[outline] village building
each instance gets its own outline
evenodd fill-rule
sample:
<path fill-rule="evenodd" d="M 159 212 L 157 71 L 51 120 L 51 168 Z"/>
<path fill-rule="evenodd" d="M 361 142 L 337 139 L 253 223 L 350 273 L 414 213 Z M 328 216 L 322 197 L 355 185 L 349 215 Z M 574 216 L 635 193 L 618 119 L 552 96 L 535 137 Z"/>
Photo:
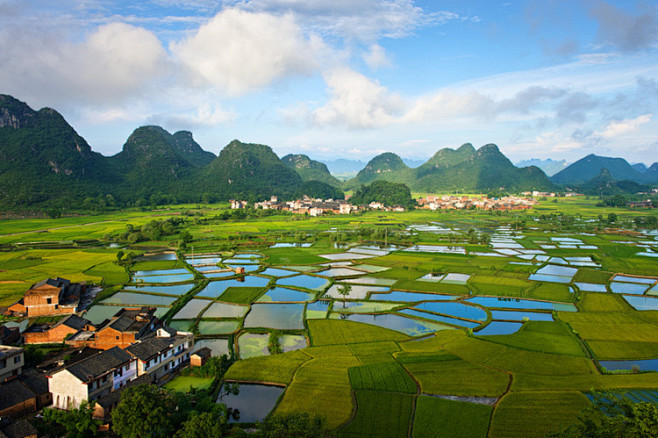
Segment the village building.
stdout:
<path fill-rule="evenodd" d="M 16 417 L 37 411 L 37 398 L 35 394 L 17 380 L 11 382 L 0 384 L 0 417 Z"/>
<path fill-rule="evenodd" d="M 172 328 L 164 326 L 158 329 L 156 333 L 126 348 L 126 352 L 132 355 L 137 361 L 137 376 L 147 374 L 151 376 L 152 381 L 159 381 L 166 377 L 178 369 L 189 360 L 194 344 L 194 337 L 192 333 L 186 332 L 179 332 Z"/>
<path fill-rule="evenodd" d="M 8 327 L 5 325 L 0 325 L 0 345 L 8 345 L 17 343 L 20 339 L 20 329 L 17 327 Z"/>
<path fill-rule="evenodd" d="M 23 334 L 24 343 L 28 344 L 51 343 L 57 343 L 64 342 L 70 336 L 82 330 L 90 331 L 96 328 L 87 320 L 76 315 L 70 315 L 63 318 L 53 325 L 49 324 L 40 324 L 29 327 Z"/>
<path fill-rule="evenodd" d="M 116 347 L 122 348 L 126 348 L 142 338 L 156 330 L 160 323 L 158 319 L 154 315 L 156 309 L 151 307 L 144 307 L 140 308 L 125 308 L 120 310 L 111 318 L 103 322 L 94 330 L 87 330 L 95 328 L 89 324 L 66 340 L 67 344 L 79 347 L 85 346 L 106 350 Z"/>
<path fill-rule="evenodd" d="M 29 317 L 40 316 L 63 315 L 77 313 L 81 295 L 86 289 L 86 283 L 72 283 L 66 279 L 59 277 L 55 279 L 47 279 L 35 284 L 28 290 L 23 298 L 9 307 L 6 314 L 13 316 L 27 316 Z"/>
<path fill-rule="evenodd" d="M 190 355 L 190 366 L 202 366 L 211 358 L 212 352 L 209 347 L 204 347 L 199 349 Z"/>
<path fill-rule="evenodd" d="M 37 429 L 33 426 L 26 420 L 19 420 L 17 421 L 11 421 L 0 423 L 0 438 L 37 438 L 38 434 Z"/>
<path fill-rule="evenodd" d="M 1 345 L 0 348 L 0 382 L 4 382 L 17 377 L 22 373 L 25 362 L 24 355 L 24 350 L 21 348 Z"/>
<path fill-rule="evenodd" d="M 136 361 L 133 356 L 118 347 L 114 347 L 77 362 L 52 371 L 47 375 L 49 388 L 53 399 L 53 407 L 62 409 L 78 408 L 83 401 L 97 400 L 106 395 L 124 386 L 127 382 L 136 378 Z"/>

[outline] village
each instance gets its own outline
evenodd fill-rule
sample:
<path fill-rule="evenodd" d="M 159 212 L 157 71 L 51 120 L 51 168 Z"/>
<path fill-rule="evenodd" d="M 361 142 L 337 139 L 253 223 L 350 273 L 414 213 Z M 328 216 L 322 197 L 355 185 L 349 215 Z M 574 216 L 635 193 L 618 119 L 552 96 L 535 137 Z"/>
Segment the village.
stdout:
<path fill-rule="evenodd" d="M 556 193 L 532 192 L 525 192 L 523 197 L 513 196 L 506 196 L 498 198 L 459 196 L 446 195 L 442 196 L 429 196 L 417 199 L 417 208 L 432 210 L 454 210 L 467 209 L 490 210 L 518 210 L 532 208 L 537 202 L 536 197 L 555 197 Z M 328 214 L 348 214 L 361 211 L 374 210 L 401 212 L 407 210 L 401 206 L 387 206 L 380 202 L 372 202 L 366 205 L 354 205 L 349 202 L 349 198 L 344 201 L 315 199 L 305 196 L 301 199 L 293 201 L 279 202 L 277 196 L 272 196 L 271 199 L 254 203 L 253 208 L 257 209 L 286 211 L 296 214 L 306 214 L 310 216 L 320 216 Z M 243 209 L 251 206 L 247 201 L 239 200 L 229 200 L 232 209 Z"/>
<path fill-rule="evenodd" d="M 117 406 L 123 389 L 139 384 L 163 384 L 186 366 L 202 366 L 211 354 L 209 348 L 194 349 L 194 335 L 189 332 L 178 331 L 163 324 L 154 314 L 156 309 L 152 307 L 122 308 L 114 315 L 97 325 L 78 315 L 88 289 L 86 283 L 73 283 L 60 277 L 44 280 L 32 286 L 18 302 L 8 308 L 6 316 L 33 317 L 49 317 L 57 322 L 32 325 L 21 333 L 21 328 L 7 324 L 0 326 L 0 418 L 20 418 L 48 407 L 66 410 L 80 407 L 83 402 L 94 402 L 94 417 L 106 422 L 110 420 L 110 412 Z M 61 351 L 30 367 L 26 363 L 26 348 L 37 344 L 58 344 L 66 346 Z M 6 425 L 0 423 L 0 436 L 36 437 L 38 433 L 28 421 L 19 420 Z M 6 345 L 21 343 L 23 347 Z"/>

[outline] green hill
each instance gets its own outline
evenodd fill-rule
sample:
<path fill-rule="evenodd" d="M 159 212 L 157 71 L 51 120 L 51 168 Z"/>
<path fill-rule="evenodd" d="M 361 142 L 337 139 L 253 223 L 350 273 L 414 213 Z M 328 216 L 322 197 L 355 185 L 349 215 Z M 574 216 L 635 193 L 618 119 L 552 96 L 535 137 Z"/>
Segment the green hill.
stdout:
<path fill-rule="evenodd" d="M 604 157 L 591 154 L 575 162 L 560 172 L 554 175 L 551 179 L 555 184 L 570 185 L 577 185 L 582 184 L 598 176 L 603 168 L 607 169 L 612 177 L 616 180 L 629 180 L 641 183 L 653 183 L 658 182 L 658 173 L 650 172 L 640 172 L 632 167 L 626 160 L 619 158 Z"/>
<path fill-rule="evenodd" d="M 332 176 L 325 164 L 311 159 L 307 156 L 302 154 L 290 154 L 281 158 L 281 160 L 284 164 L 297 172 L 301 177 L 303 181 L 318 181 L 326 183 L 339 188 L 342 184 L 339 180 Z"/>
<path fill-rule="evenodd" d="M 389 207 L 400 206 L 407 208 L 414 206 L 415 202 L 411 196 L 410 189 L 405 184 L 397 183 L 393 183 L 383 180 L 375 181 L 368 185 L 360 186 L 350 199 L 351 203 L 357 205 L 366 205 L 372 202 L 379 202 Z"/>
<path fill-rule="evenodd" d="M 632 194 L 640 192 L 645 192 L 649 190 L 648 186 L 642 185 L 634 181 L 626 180 L 620 181 L 616 181 L 608 169 L 604 168 L 599 172 L 601 173 L 591 180 L 579 186 L 579 191 L 587 195 L 606 196 L 621 194 Z"/>
<path fill-rule="evenodd" d="M 496 145 L 490 144 L 477 149 L 468 143 L 455 150 L 449 148 L 441 149 L 424 164 L 414 169 L 408 168 L 397 155 L 390 153 L 382 154 L 375 158 L 352 180 L 345 185 L 354 188 L 375 180 L 383 180 L 405 184 L 415 191 L 423 192 L 472 191 L 483 192 L 502 189 L 509 191 L 535 190 L 548 190 L 554 186 L 540 169 L 536 167 L 517 168 L 501 153 Z"/>

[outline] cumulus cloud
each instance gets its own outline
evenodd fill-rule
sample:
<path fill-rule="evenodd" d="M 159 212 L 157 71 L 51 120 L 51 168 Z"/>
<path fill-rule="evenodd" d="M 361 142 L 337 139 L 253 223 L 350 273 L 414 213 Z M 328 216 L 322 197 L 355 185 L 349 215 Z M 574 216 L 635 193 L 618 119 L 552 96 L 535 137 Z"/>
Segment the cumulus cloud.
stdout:
<path fill-rule="evenodd" d="M 14 29 L 5 29 L 0 35 L 0 65 L 0 83 L 9 84 L 13 92 L 20 96 L 34 97 L 39 100 L 60 99 L 67 101 L 74 100 L 86 102 L 115 102 L 139 92 L 149 83 L 162 74 L 166 64 L 166 53 L 154 34 L 142 28 L 120 23 L 112 23 L 98 27 L 80 43 L 62 42 L 61 35 L 43 34 L 27 30 L 17 36 Z"/>
<path fill-rule="evenodd" d="M 598 37 L 600 41 L 619 47 L 620 49 L 633 51 L 650 47 L 658 40 L 658 21 L 657 12 L 655 6 L 648 6 L 643 8 L 642 12 L 637 15 L 630 14 L 619 8 L 605 1 L 598 1 L 591 10 L 591 14 L 597 19 L 599 24 Z"/>
<path fill-rule="evenodd" d="M 331 97 L 326 105 L 313 111 L 312 120 L 318 125 L 333 124 L 345 125 L 351 128 L 370 128 L 384 126 L 393 123 L 403 110 L 405 104 L 398 95 L 391 92 L 377 81 L 371 79 L 350 69 L 344 68 L 338 68 L 327 74 L 325 79 L 330 90 Z"/>
<path fill-rule="evenodd" d="M 644 114 L 632 119 L 626 119 L 619 121 L 611 121 L 603 130 L 600 134 L 601 137 L 608 139 L 624 135 L 632 132 L 638 129 L 640 126 L 650 122 L 653 114 Z"/>
<path fill-rule="evenodd" d="M 384 48 L 377 44 L 372 44 L 368 51 L 363 53 L 363 58 L 366 63 L 370 68 L 375 70 L 382 67 L 390 67 L 392 64 L 386 53 Z"/>
<path fill-rule="evenodd" d="M 234 8 L 224 10 L 198 29 L 196 33 L 181 42 L 172 44 L 171 49 L 177 58 L 193 75 L 204 83 L 218 88 L 232 95 L 238 95 L 254 89 L 266 86 L 277 80 L 296 75 L 306 75 L 318 69 L 317 53 L 324 51 L 324 46 L 320 39 L 312 37 L 306 38 L 292 14 L 278 16 L 261 12 L 251 12 Z"/>

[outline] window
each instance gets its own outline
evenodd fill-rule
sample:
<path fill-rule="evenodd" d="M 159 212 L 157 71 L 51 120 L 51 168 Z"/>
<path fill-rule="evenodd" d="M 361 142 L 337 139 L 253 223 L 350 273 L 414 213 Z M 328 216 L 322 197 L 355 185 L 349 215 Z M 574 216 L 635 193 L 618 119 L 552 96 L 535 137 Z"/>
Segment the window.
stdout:
<path fill-rule="evenodd" d="M 20 356 L 15 356 L 14 359 L 14 363 L 16 364 L 21 362 L 21 356 L 19 355 Z"/>
<path fill-rule="evenodd" d="M 116 337 L 115 335 L 115 339 L 118 340 L 120 339 L 120 336 L 117 335 Z"/>
<path fill-rule="evenodd" d="M 47 304 L 52 304 L 52 298 L 47 298 Z"/>

